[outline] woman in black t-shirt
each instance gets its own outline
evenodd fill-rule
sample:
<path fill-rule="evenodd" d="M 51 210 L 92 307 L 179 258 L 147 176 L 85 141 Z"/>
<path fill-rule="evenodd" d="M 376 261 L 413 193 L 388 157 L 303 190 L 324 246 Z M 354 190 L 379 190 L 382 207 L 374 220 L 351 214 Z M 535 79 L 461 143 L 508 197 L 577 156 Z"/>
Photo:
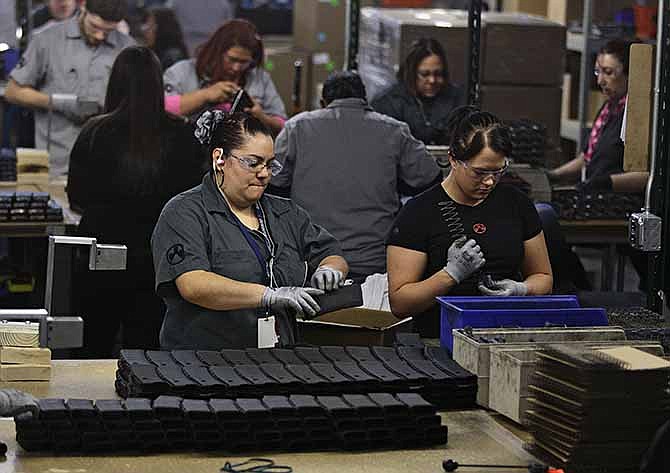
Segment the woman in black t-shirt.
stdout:
<path fill-rule="evenodd" d="M 439 310 L 434 297 L 445 295 L 540 295 L 550 293 L 552 285 L 552 274 L 543 233 L 538 215 L 531 201 L 515 188 L 496 184 L 508 166 L 507 156 L 512 151 L 508 131 L 494 115 L 469 107 L 463 107 L 454 111 L 449 123 L 451 172 L 443 182 L 410 201 L 400 212 L 387 239 L 387 260 L 390 304 L 393 312 L 399 316 L 414 315 L 416 328 L 422 336 L 439 337 Z"/>

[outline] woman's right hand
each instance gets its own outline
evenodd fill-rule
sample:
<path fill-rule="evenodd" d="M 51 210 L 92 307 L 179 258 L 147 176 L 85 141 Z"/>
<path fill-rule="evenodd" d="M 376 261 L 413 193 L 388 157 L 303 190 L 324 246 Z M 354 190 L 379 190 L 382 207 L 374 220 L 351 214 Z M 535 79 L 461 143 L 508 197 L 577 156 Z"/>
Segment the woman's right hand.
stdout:
<path fill-rule="evenodd" d="M 461 237 L 452 243 L 448 250 L 447 259 L 447 264 L 443 269 L 455 282 L 460 283 L 485 264 L 485 259 L 480 247 L 473 238 L 465 241 L 465 237 Z"/>
<path fill-rule="evenodd" d="M 324 291 L 316 288 L 294 287 L 282 287 L 274 289 L 267 287 L 264 292 L 262 298 L 261 305 L 270 312 L 278 312 L 284 314 L 292 314 L 299 318 L 303 318 L 306 315 L 312 318 L 321 309 L 312 296 L 317 295 L 323 295 Z"/>
<path fill-rule="evenodd" d="M 209 103 L 218 103 L 227 102 L 231 100 L 236 92 L 240 89 L 239 85 L 230 81 L 219 81 L 205 88 L 206 98 Z"/>

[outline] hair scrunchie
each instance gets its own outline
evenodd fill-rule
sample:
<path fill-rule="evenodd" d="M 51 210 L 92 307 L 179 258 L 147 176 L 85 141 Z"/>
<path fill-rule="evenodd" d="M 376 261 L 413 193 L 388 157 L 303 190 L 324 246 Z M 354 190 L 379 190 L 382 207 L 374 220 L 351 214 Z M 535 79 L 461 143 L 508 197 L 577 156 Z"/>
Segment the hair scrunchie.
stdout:
<path fill-rule="evenodd" d="M 226 117 L 226 113 L 220 110 L 207 110 L 200 115 L 196 122 L 194 134 L 195 138 L 204 146 L 210 145 L 213 133 L 215 129 Z"/>

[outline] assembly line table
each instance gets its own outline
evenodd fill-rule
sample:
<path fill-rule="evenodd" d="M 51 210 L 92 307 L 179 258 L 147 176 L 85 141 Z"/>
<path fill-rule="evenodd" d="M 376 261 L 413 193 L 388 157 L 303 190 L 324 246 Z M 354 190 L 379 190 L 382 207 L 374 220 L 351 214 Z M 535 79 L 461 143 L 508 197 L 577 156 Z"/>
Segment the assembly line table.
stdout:
<path fill-rule="evenodd" d="M 24 451 L 16 443 L 13 419 L 0 419 L 0 439 L 8 445 L 6 460 L 0 459 L 0 473 L 10 472 L 81 473 L 153 472 L 170 473 L 217 473 L 227 460 L 234 463 L 258 456 L 272 458 L 278 464 L 291 466 L 294 472 L 340 473 L 344 472 L 377 473 L 406 473 L 411 472 L 442 473 L 441 463 L 447 456 L 463 463 L 493 463 L 522 464 L 531 462 L 534 458 L 522 449 L 522 440 L 503 424 L 496 420 L 495 416 L 481 409 L 442 412 L 443 421 L 449 428 L 449 441 L 446 447 L 389 451 L 284 453 L 280 452 L 251 452 L 243 455 L 212 451 L 204 452 L 154 453 L 129 453 L 105 455 L 77 455 L 33 453 Z M 53 360 L 51 382 L 0 382 L 0 388 L 21 389 L 41 398 L 47 397 L 101 399 L 118 398 L 114 390 L 116 360 Z M 467 469 L 472 473 L 483 473 L 489 470 Z M 516 430 L 523 438 L 523 432 Z"/>

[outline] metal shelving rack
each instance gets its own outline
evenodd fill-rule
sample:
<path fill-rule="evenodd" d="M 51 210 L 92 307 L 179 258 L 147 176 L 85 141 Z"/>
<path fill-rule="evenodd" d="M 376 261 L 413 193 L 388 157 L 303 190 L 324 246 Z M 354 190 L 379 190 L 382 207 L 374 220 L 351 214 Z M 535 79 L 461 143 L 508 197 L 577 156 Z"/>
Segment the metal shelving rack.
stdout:
<path fill-rule="evenodd" d="M 670 1 L 659 0 L 659 13 L 666 21 L 661 21 L 663 30 L 658 32 L 658 38 L 662 38 L 659 68 L 660 72 L 657 76 L 659 80 L 655 86 L 658 92 L 657 106 L 655 111 L 658 115 L 657 127 L 655 136 L 656 144 L 654 155 L 655 164 L 652 175 L 651 198 L 651 211 L 662 218 L 662 250 L 658 253 L 651 253 L 649 260 L 649 273 L 648 304 L 651 309 L 663 314 L 666 320 L 670 320 L 670 275 L 667 270 L 670 266 L 670 246 L 668 237 L 670 218 L 670 25 L 668 21 L 670 17 Z"/>

